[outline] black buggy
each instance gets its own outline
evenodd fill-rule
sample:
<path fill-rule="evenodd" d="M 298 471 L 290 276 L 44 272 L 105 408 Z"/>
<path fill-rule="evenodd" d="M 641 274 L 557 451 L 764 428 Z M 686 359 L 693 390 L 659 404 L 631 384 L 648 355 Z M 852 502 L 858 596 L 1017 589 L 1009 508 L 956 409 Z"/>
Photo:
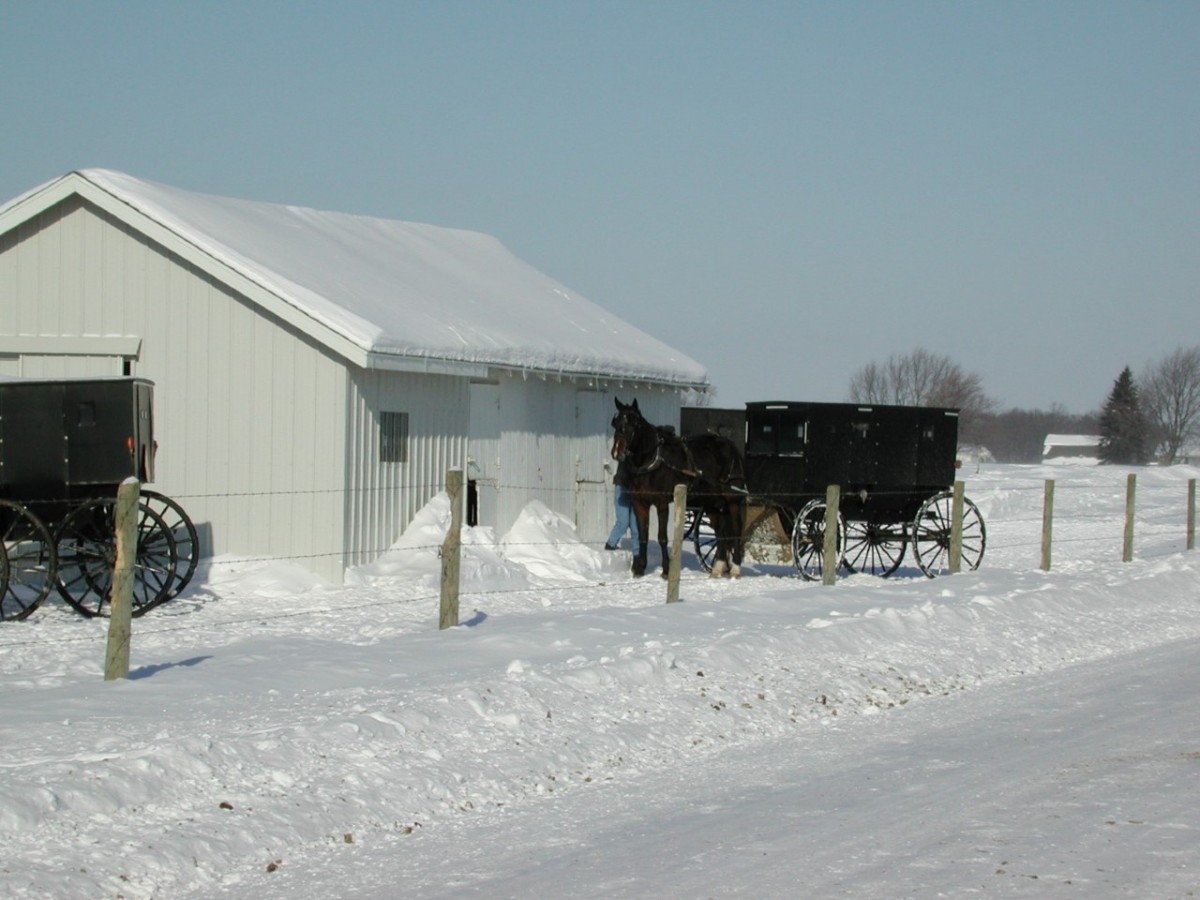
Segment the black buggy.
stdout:
<path fill-rule="evenodd" d="M 54 588 L 77 611 L 91 618 L 107 611 L 116 552 L 113 517 L 118 486 L 129 477 L 152 483 L 155 448 L 152 407 L 153 385 L 149 380 L 127 377 L 0 381 L 0 619 L 17 621 L 30 615 Z M 181 507 L 168 497 L 143 489 L 139 501 L 132 615 L 138 616 L 177 595 L 192 577 L 198 561 L 199 543 L 195 527 Z"/>
<path fill-rule="evenodd" d="M 746 404 L 745 410 L 684 408 L 680 427 L 684 434 L 716 431 L 742 443 L 750 503 L 745 534 L 748 552 L 759 562 L 792 562 L 805 579 L 822 578 L 827 487 L 838 484 L 841 493 L 836 518 L 839 568 L 887 577 L 898 570 L 910 547 L 917 567 L 929 577 L 949 571 L 954 483 L 957 466 L 958 411 L 950 408 L 807 402 L 757 402 Z M 973 501 L 963 498 L 961 567 L 977 569 L 985 552 L 986 534 L 983 519 Z M 698 558 L 707 569 L 714 538 L 703 517 L 692 511 L 690 531 Z"/>

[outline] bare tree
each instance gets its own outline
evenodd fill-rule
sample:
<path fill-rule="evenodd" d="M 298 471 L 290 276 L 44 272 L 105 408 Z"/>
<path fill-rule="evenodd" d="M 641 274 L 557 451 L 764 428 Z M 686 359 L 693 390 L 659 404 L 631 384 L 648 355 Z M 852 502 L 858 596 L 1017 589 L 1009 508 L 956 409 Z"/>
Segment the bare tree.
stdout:
<path fill-rule="evenodd" d="M 1157 457 L 1166 463 L 1174 462 L 1180 451 L 1189 441 L 1200 439 L 1200 346 L 1187 349 L 1179 348 L 1149 368 L 1142 380 L 1142 407 L 1154 430 Z"/>
<path fill-rule="evenodd" d="M 849 389 L 849 400 L 856 402 L 957 407 L 972 418 L 995 409 L 996 402 L 985 394 L 980 375 L 968 372 L 948 357 L 936 355 L 919 348 L 903 356 L 892 355 L 884 364 L 871 363 L 858 370 L 852 377 Z"/>

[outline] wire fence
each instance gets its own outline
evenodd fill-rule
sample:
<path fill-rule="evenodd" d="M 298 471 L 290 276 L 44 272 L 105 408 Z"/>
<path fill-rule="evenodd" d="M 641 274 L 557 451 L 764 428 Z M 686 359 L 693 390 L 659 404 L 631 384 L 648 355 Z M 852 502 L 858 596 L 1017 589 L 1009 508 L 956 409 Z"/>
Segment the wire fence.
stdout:
<path fill-rule="evenodd" d="M 1012 558 L 1027 554 L 1029 567 L 1037 565 L 1040 551 L 1042 568 L 1046 568 L 1047 526 L 1053 530 L 1051 547 L 1096 547 L 1096 559 L 1115 559 L 1122 545 L 1127 559 L 1134 536 L 1145 534 L 1162 543 L 1192 551 L 1195 545 L 1195 478 L 1187 479 L 1185 495 L 1177 482 L 1152 485 L 1134 500 L 1135 477 L 1131 476 L 1123 491 L 1114 485 L 1058 490 L 1051 518 L 1036 500 L 1053 488 L 1053 480 L 1009 481 L 999 488 L 989 486 L 980 500 L 985 506 L 1006 507 L 1001 526 L 988 534 L 988 555 Z M 139 619 L 137 630 L 140 637 L 183 630 L 235 628 L 255 622 L 270 623 L 320 615 L 336 616 L 375 608 L 430 604 L 443 594 L 425 589 L 403 596 L 362 596 L 361 592 L 330 597 L 327 603 L 298 610 L 259 611 L 232 617 L 193 617 L 201 603 L 172 603 L 154 609 L 154 616 Z M 618 580 L 577 583 L 561 582 L 537 586 L 470 588 L 457 585 L 462 599 L 510 594 L 563 596 L 595 590 L 602 582 L 606 590 L 647 596 L 647 589 L 636 581 Z M 280 562 L 301 565 L 323 558 L 344 558 L 343 548 L 323 552 L 295 554 L 269 554 L 205 560 L 203 572 L 208 583 L 252 566 Z M 379 563 L 413 554 L 441 558 L 445 543 L 431 542 L 374 548 L 370 553 Z M 98 630 L 86 634 L 62 636 L 46 641 L 26 633 L 0 633 L 0 648 L 56 643 L 93 642 L 104 638 Z M 562 540 L 521 540 L 498 541 L 502 552 L 551 550 L 557 554 L 571 550 Z M 818 496 L 812 491 L 770 495 L 768 500 L 786 514 L 794 515 L 795 507 Z M 239 494 L 199 494 L 177 498 L 183 501 L 199 498 L 327 493 L 334 491 L 278 492 L 271 491 Z M 910 499 L 911 491 L 873 492 L 872 499 L 887 507 L 890 501 Z M 696 532 L 690 532 L 683 538 L 689 552 Z M 698 569 L 697 559 L 688 558 L 687 568 Z M 601 541 L 583 544 L 599 551 Z M 1124 503 L 1125 517 L 1113 512 Z M 765 499 L 750 496 L 751 503 Z M 470 553 L 471 541 L 463 545 Z M 190 592 L 194 598 L 199 585 Z"/>

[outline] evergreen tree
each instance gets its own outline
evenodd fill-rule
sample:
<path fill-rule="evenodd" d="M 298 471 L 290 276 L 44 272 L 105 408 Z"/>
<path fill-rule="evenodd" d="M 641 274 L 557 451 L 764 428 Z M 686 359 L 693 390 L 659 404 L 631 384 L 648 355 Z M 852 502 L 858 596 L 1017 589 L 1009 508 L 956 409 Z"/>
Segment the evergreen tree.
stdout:
<path fill-rule="evenodd" d="M 1099 455 L 1101 462 L 1112 464 L 1145 464 L 1148 460 L 1147 442 L 1148 434 L 1147 421 L 1141 409 L 1137 390 L 1131 369 L 1127 366 L 1117 379 L 1101 414 Z"/>

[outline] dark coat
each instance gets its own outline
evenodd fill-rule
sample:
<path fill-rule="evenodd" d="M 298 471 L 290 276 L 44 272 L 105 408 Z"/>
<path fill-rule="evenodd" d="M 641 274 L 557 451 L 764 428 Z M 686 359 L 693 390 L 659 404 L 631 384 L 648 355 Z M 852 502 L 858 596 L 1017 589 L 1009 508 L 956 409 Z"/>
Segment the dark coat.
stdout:
<path fill-rule="evenodd" d="M 613 478 L 613 482 L 614 486 L 628 488 L 630 484 L 630 477 L 628 468 L 626 462 L 623 460 L 619 462 Z"/>

